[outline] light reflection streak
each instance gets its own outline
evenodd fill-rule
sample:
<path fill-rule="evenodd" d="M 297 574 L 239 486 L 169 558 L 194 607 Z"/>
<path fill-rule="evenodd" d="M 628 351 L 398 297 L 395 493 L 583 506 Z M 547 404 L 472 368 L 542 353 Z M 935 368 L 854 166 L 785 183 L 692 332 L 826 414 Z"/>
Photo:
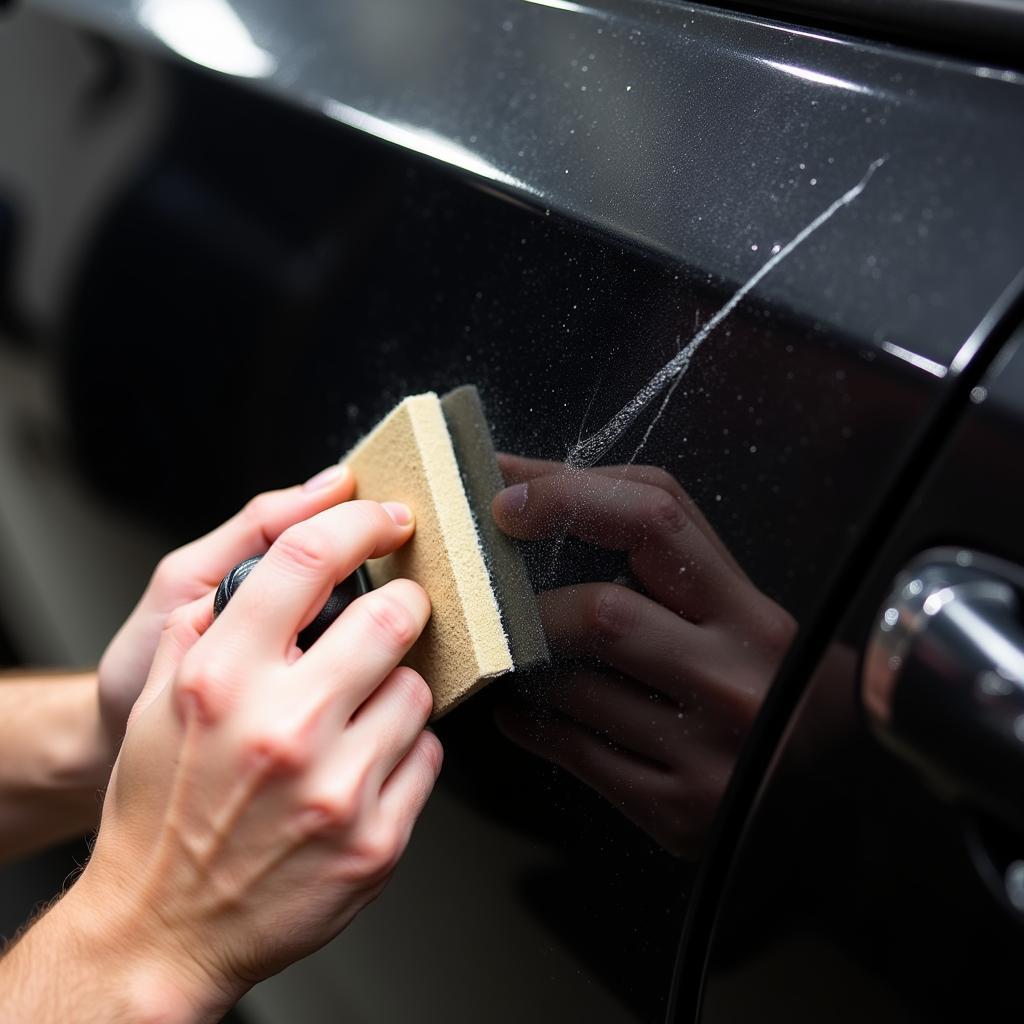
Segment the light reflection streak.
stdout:
<path fill-rule="evenodd" d="M 914 366 L 927 372 L 939 378 L 943 378 L 948 372 L 946 367 L 940 363 L 918 354 L 889 341 L 881 341 L 881 348 L 888 353 L 909 363 Z"/>
<path fill-rule="evenodd" d="M 814 83 L 842 89 L 863 94 L 872 94 L 870 89 L 854 82 L 818 72 L 795 65 L 772 60 L 763 60 L 762 63 L 785 73 Z"/>
<path fill-rule="evenodd" d="M 143 0 L 138 9 L 138 20 L 167 46 L 186 60 L 218 72 L 245 78 L 264 78 L 274 73 L 278 63 L 273 55 L 257 45 L 248 29 L 226 0 Z"/>
<path fill-rule="evenodd" d="M 853 45 L 853 41 L 830 35 L 800 29 L 788 24 L 775 24 L 769 21 L 758 19 L 744 19 L 750 21 L 761 29 L 783 32 L 788 36 L 798 36 L 835 45 L 848 46 Z"/>
<path fill-rule="evenodd" d="M 461 145 L 430 130 L 401 122 L 387 120 L 333 99 L 326 99 L 320 105 L 324 113 L 336 120 L 386 141 L 429 157 L 494 182 L 510 186 L 536 196 L 541 195 L 540 191 L 520 179 L 508 174 Z"/>
<path fill-rule="evenodd" d="M 1018 73 L 1008 69 L 999 69 L 986 66 L 978 66 L 973 69 L 974 75 L 980 78 L 994 80 L 1016 85 L 1024 84 L 1024 77 Z"/>
<path fill-rule="evenodd" d="M 594 8 L 566 0 L 523 0 L 526 2 L 555 9 L 576 13 L 601 16 L 606 17 L 605 13 Z"/>

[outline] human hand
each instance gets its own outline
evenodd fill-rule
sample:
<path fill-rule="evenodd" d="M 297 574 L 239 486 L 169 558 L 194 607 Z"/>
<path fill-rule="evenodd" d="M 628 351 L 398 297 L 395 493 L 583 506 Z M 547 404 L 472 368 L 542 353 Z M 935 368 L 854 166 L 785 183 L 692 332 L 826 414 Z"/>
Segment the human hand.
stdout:
<path fill-rule="evenodd" d="M 678 482 L 660 468 L 621 465 L 574 472 L 557 463 L 502 455 L 502 468 L 510 487 L 498 494 L 492 507 L 497 522 L 509 535 L 526 541 L 550 537 L 567 530 L 570 535 L 601 548 L 626 552 L 637 590 L 620 583 L 584 582 L 540 595 L 541 613 L 551 651 L 565 658 L 588 659 L 595 667 L 561 669 L 532 704 L 509 705 L 498 712 L 499 727 L 525 749 L 561 765 L 610 801 L 665 848 L 682 856 L 696 856 L 727 782 L 738 750 L 797 627 L 790 615 L 755 587 Z"/>
<path fill-rule="evenodd" d="M 163 629 L 174 610 L 212 594 L 225 574 L 242 559 L 265 552 L 273 541 L 288 527 L 352 497 L 355 485 L 352 473 L 346 466 L 331 466 L 301 486 L 263 493 L 250 500 L 239 513 L 205 536 L 168 554 L 159 563 L 140 601 L 106 649 L 98 669 L 100 714 L 114 756 L 130 711 L 146 680 Z"/>
<path fill-rule="evenodd" d="M 58 907 L 96 947 L 115 949 L 129 991 L 144 973 L 146 990 L 189 1010 L 167 1019 L 215 1019 L 254 983 L 329 941 L 382 889 L 403 850 L 440 769 L 442 750 L 436 737 L 424 729 L 431 710 L 431 692 L 418 673 L 398 665 L 427 622 L 431 610 L 425 592 L 410 580 L 395 580 L 355 600 L 304 655 L 296 645 L 297 634 L 315 615 L 334 586 L 368 558 L 386 555 L 408 541 L 414 529 L 406 507 L 351 500 L 284 531 L 214 623 L 209 594 L 174 611 L 166 622 L 145 688 L 132 712 L 106 797 L 96 848 L 79 881 Z"/>

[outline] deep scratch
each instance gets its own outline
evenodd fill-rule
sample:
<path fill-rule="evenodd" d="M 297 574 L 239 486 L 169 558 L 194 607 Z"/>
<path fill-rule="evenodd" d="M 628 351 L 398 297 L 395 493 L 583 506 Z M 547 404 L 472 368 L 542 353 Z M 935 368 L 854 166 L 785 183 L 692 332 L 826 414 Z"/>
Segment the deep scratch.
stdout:
<path fill-rule="evenodd" d="M 692 358 L 705 340 L 735 309 L 760 282 L 841 209 L 856 200 L 864 191 L 873 175 L 887 161 L 887 156 L 882 156 L 871 163 L 858 183 L 834 201 L 756 271 L 704 325 L 676 355 L 651 377 L 647 384 L 600 429 L 579 441 L 569 452 L 565 462 L 568 468 L 582 470 L 595 465 L 635 421 L 638 417 L 665 389 L 669 390 L 630 461 L 639 455 L 664 411 L 679 381 L 689 368 Z"/>

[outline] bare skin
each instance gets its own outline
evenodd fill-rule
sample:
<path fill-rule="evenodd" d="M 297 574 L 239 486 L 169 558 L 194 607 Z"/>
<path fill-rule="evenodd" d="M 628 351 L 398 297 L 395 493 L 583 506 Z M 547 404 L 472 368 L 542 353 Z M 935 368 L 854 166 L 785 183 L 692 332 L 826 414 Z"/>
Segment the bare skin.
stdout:
<path fill-rule="evenodd" d="M 424 728 L 431 710 L 431 693 L 421 676 L 398 665 L 427 622 L 430 603 L 419 585 L 399 579 L 355 601 L 304 655 L 295 640 L 334 586 L 365 560 L 400 548 L 413 533 L 412 513 L 403 506 L 351 500 L 285 529 L 215 623 L 209 591 L 172 610 L 162 626 L 143 691 L 133 706 L 107 792 L 94 853 L 77 883 L 0 962 L 0 1021 L 216 1021 L 252 984 L 321 946 L 335 936 L 387 883 L 440 770 L 442 752 L 436 737 Z"/>
<path fill-rule="evenodd" d="M 356 481 L 346 467 L 331 467 L 303 485 L 260 494 L 247 503 L 239 513 L 207 535 L 167 555 L 157 567 L 141 600 L 105 651 L 97 672 L 13 672 L 0 675 L 0 863 L 61 840 L 84 834 L 98 824 L 102 789 L 106 786 L 131 708 L 141 691 L 163 629 L 171 613 L 194 600 L 210 596 L 225 573 L 242 558 L 263 553 L 284 529 L 352 497 Z"/>
<path fill-rule="evenodd" d="M 100 720 L 96 673 L 0 673 L 0 863 L 59 841 L 81 835 L 94 828 L 99 816 L 102 789 L 106 784 L 113 758 Z"/>

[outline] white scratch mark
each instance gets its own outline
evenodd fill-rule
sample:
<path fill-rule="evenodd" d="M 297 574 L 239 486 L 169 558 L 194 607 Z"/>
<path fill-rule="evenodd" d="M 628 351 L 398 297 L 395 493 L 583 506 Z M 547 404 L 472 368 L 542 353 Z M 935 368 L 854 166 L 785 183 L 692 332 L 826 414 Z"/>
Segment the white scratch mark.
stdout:
<path fill-rule="evenodd" d="M 601 428 L 580 441 L 569 451 L 565 463 L 568 468 L 582 470 L 596 464 L 663 390 L 670 389 L 634 454 L 634 460 L 644 446 L 666 407 L 679 381 L 688 369 L 693 357 L 706 339 L 736 308 L 749 293 L 774 269 L 841 209 L 855 201 L 864 191 L 873 175 L 888 160 L 886 155 L 872 162 L 858 183 L 834 201 L 758 269 L 704 325 L 678 353 L 649 379 L 646 385 Z"/>

